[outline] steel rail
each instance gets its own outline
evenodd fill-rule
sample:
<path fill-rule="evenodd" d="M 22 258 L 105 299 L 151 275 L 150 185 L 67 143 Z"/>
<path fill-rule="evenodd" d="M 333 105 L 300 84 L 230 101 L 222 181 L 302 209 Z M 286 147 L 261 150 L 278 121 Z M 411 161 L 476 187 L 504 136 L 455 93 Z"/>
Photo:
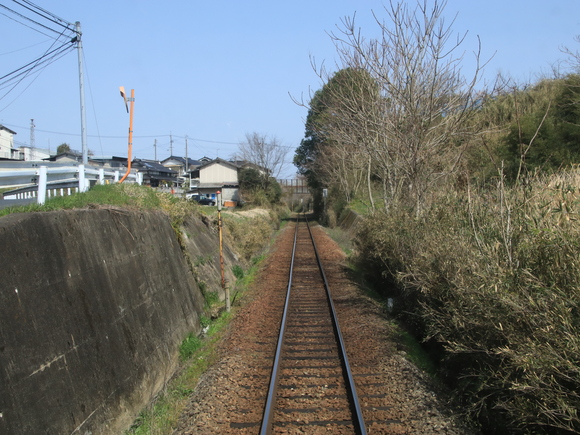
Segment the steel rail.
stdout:
<path fill-rule="evenodd" d="M 291 289 L 297 240 L 298 228 L 298 221 L 297 219 L 295 230 L 291 261 L 288 284 L 284 308 L 274 362 L 265 408 L 260 431 L 260 435 L 267 435 L 271 434 L 272 428 L 272 419 L 275 405 L 280 367 L 280 363 L 287 320 Z"/>
<path fill-rule="evenodd" d="M 367 435 L 366 428 L 355 385 L 354 378 L 351 371 L 346 351 L 346 347 L 343 339 L 329 286 L 311 229 L 306 216 L 304 216 L 314 249 L 315 254 L 317 261 L 324 283 L 329 304 L 331 309 L 332 321 L 338 341 L 341 360 L 346 377 L 347 383 L 347 390 L 350 395 L 351 402 L 354 408 L 353 418 L 355 425 L 355 430 L 358 435 Z"/>
<path fill-rule="evenodd" d="M 352 373 L 349 364 L 346 349 L 338 321 L 328 282 L 308 220 L 304 217 L 314 250 L 317 262 L 325 288 L 327 298 L 331 313 L 333 327 L 336 336 L 343 372 L 345 376 L 347 391 L 352 406 L 354 430 L 359 435 L 367 435 L 366 427 L 364 421 Z M 298 220 L 295 229 L 295 230 L 288 284 L 285 303 L 281 323 L 280 330 L 267 398 L 260 431 L 260 435 L 271 435 L 273 428 L 273 422 L 272 422 L 276 400 L 281 358 L 288 314 L 297 241 L 298 227 Z"/>

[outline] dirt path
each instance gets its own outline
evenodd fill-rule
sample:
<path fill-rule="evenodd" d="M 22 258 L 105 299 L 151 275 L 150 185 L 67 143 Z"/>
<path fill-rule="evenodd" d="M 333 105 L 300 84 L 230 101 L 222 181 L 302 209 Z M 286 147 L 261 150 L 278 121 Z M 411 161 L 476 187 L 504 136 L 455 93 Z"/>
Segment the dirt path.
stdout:
<path fill-rule="evenodd" d="M 404 354 L 393 340 L 389 319 L 380 306 L 365 295 L 348 277 L 344 265 L 345 257 L 341 250 L 319 227 L 315 227 L 314 232 L 333 296 L 357 387 L 366 392 L 363 398 L 364 417 L 369 423 L 368 434 L 474 434 L 465 429 L 430 387 L 428 378 L 404 358 Z M 288 276 L 288 265 L 294 225 L 290 225 L 278 238 L 273 250 L 258 278 L 252 291 L 244 298 L 243 305 L 238 311 L 220 348 L 221 358 L 203 377 L 195 390 L 174 434 L 258 434 L 269 381 L 270 361 L 274 354 Z M 319 427 L 316 433 L 330 433 L 327 428 Z M 291 433 L 282 428 L 277 428 L 275 433 Z"/>

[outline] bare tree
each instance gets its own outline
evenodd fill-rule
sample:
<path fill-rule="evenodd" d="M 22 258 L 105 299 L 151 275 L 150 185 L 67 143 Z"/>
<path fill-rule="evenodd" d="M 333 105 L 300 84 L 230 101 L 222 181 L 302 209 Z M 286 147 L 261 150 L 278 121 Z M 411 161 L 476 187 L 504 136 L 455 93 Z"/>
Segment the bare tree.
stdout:
<path fill-rule="evenodd" d="M 470 79 L 464 78 L 461 69 L 462 54 L 457 54 L 458 49 L 465 39 L 465 35 L 452 39 L 451 26 L 446 25 L 442 15 L 446 2 L 422 0 L 413 9 L 404 2 L 391 2 L 385 9 L 389 20 L 383 21 L 374 15 L 382 35 L 378 38 L 366 40 L 356 27 L 354 18 L 344 18 L 338 33 L 331 34 L 338 52 L 343 69 L 366 70 L 378 88 L 378 97 L 369 93 L 365 94 L 365 101 L 360 101 L 361 93 L 343 91 L 340 109 L 334 111 L 335 125 L 339 119 L 353 127 L 343 124 L 342 130 L 333 132 L 344 143 L 357 144 L 365 150 L 375 168 L 371 169 L 382 179 L 385 195 L 392 201 L 406 197 L 419 215 L 425 205 L 428 192 L 442 178 L 454 171 L 463 153 L 464 137 L 470 133 L 467 128 L 469 119 L 476 109 L 477 96 L 475 89 L 481 70 L 479 46 L 474 54 L 475 66 Z M 317 72 L 323 81 L 329 81 L 329 76 L 323 68 Z"/>
<path fill-rule="evenodd" d="M 574 70 L 579 71 L 580 71 L 580 52 L 579 50 L 575 50 L 575 51 L 567 47 L 562 47 L 561 50 L 564 54 L 568 55 L 568 59 L 566 61 Z M 580 43 L 580 35 L 578 35 L 573 39 L 578 43 Z"/>
<path fill-rule="evenodd" d="M 246 141 L 239 143 L 239 157 L 244 160 L 260 167 L 268 171 L 268 175 L 275 178 L 278 178 L 286 163 L 286 158 L 289 147 L 282 145 L 280 141 L 274 136 L 268 136 L 255 132 L 251 133 L 246 133 Z"/>

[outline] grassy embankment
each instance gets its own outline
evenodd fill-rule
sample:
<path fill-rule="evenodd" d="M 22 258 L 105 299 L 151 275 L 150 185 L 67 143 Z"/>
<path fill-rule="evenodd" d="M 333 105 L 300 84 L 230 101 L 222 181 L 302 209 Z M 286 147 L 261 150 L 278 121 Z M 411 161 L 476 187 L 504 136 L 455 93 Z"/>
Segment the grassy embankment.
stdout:
<path fill-rule="evenodd" d="M 495 187 L 454 189 L 439 193 L 431 208 L 420 218 L 400 208 L 387 213 L 379 211 L 370 215 L 358 232 L 355 242 L 360 267 L 365 269 L 387 296 L 395 299 L 395 311 L 438 358 L 439 372 L 454 389 L 455 395 L 472 417 L 496 433 L 580 433 L 580 282 L 580 227 L 578 221 L 580 202 L 580 175 L 575 171 L 533 178 L 524 185 L 506 186 L 499 177 Z"/>

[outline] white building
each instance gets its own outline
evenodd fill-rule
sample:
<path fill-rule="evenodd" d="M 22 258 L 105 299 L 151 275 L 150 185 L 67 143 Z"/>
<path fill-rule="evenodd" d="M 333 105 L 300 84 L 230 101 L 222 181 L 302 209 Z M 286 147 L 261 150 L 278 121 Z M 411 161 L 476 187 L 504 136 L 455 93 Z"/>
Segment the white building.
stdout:
<path fill-rule="evenodd" d="M 13 159 L 18 157 L 18 151 L 14 149 L 14 137 L 17 133 L 4 126 L 0 124 L 0 159 Z"/>
<path fill-rule="evenodd" d="M 33 148 L 28 146 L 20 146 L 18 149 L 19 156 L 18 160 L 31 161 L 41 161 L 48 158 L 52 156 L 51 155 L 48 149 L 37 148 Z"/>
<path fill-rule="evenodd" d="M 199 167 L 199 182 L 198 189 L 200 196 L 204 196 L 215 199 L 218 191 L 222 192 L 222 200 L 224 203 L 229 202 L 237 203 L 239 200 L 239 189 L 238 172 L 239 168 L 236 164 L 218 158 L 204 164 Z"/>

